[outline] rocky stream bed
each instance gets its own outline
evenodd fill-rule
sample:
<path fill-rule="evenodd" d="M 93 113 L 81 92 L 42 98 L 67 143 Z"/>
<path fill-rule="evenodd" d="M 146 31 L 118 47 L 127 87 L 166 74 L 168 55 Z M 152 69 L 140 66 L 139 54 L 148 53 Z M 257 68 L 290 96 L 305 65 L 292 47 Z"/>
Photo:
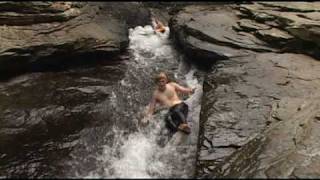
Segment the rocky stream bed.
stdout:
<path fill-rule="evenodd" d="M 199 109 L 199 133 L 193 137 L 197 139 L 196 148 L 186 154 L 195 159 L 196 164 L 187 166 L 173 165 L 171 171 L 165 171 L 161 164 L 153 164 L 148 176 L 142 173 L 141 177 L 181 177 L 186 173 L 188 177 L 203 178 L 236 177 L 275 178 L 316 178 L 320 176 L 320 153 L 319 132 L 320 120 L 319 101 L 320 73 L 319 52 L 320 2 L 255 2 L 231 3 L 197 2 L 144 2 L 17 2 L 5 1 L 0 3 L 0 78 L 0 177 L 107 177 L 111 174 L 115 177 L 130 176 L 128 172 L 122 174 L 106 171 L 111 165 L 102 158 L 101 154 L 108 152 L 102 144 L 112 144 L 119 136 L 138 137 L 129 135 L 137 131 L 136 121 L 140 115 L 135 113 L 148 103 L 152 82 L 147 78 L 161 68 L 166 70 L 179 81 L 189 83 L 195 81 L 188 75 L 188 71 L 178 65 L 182 60 L 198 67 L 195 74 L 203 91 Z M 151 14 L 158 17 L 170 28 L 169 47 L 161 40 L 163 51 L 146 50 L 142 54 L 144 61 L 137 61 L 130 50 L 130 28 L 143 27 L 142 32 L 149 28 Z M 129 110 L 127 114 L 122 114 L 113 106 L 115 95 L 119 96 L 115 104 Z M 133 83 L 140 82 L 129 90 L 124 90 L 123 80 Z M 126 94 L 122 96 L 120 92 L 133 93 L 130 100 L 126 101 Z M 135 95 L 144 84 L 149 84 L 139 92 L 146 96 Z M 112 127 L 116 124 L 119 130 L 117 135 Z M 159 42 L 154 37 L 150 35 L 150 42 Z M 152 64 L 148 64 L 147 58 L 153 59 Z M 179 152 L 186 152 L 186 148 L 182 147 Z M 132 117 L 135 121 L 124 121 Z M 141 137 L 137 142 L 147 140 Z M 89 148 L 87 142 L 94 142 Z M 180 163 L 185 161 L 181 155 Z M 171 172 L 175 168 L 180 172 Z"/>

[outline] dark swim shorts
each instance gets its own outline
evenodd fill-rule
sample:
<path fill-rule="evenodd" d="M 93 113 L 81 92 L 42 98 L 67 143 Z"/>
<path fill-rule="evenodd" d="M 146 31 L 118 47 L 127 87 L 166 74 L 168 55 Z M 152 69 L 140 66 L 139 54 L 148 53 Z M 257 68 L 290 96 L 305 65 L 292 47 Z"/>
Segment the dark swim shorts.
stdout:
<path fill-rule="evenodd" d="M 182 102 L 180 103 L 175 105 L 171 107 L 170 108 L 168 113 L 165 118 L 166 126 L 172 133 L 174 133 L 178 131 L 178 128 L 181 123 L 187 123 L 188 107 L 188 106 L 186 103 Z"/>

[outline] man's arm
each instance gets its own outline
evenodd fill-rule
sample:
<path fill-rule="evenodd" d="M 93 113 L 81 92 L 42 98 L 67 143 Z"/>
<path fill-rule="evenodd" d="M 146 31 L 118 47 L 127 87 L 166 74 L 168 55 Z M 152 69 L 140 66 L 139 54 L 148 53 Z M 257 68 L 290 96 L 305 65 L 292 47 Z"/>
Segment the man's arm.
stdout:
<path fill-rule="evenodd" d="M 157 23 L 155 19 L 156 18 L 152 18 L 152 23 L 153 29 L 156 29 L 157 25 Z"/>
<path fill-rule="evenodd" d="M 189 93 L 190 94 L 194 92 L 194 89 L 190 88 L 184 87 L 174 82 L 171 82 L 171 83 L 175 88 L 177 91 L 184 93 Z"/>
<path fill-rule="evenodd" d="M 154 93 L 150 102 L 148 106 L 147 113 L 146 111 L 146 116 L 151 116 L 154 112 L 157 100 L 156 102 L 156 94 Z"/>
<path fill-rule="evenodd" d="M 142 120 L 141 121 L 145 126 L 148 122 L 150 118 L 149 117 L 153 114 L 155 109 L 156 103 L 157 102 L 156 99 L 155 92 L 152 97 L 151 101 L 148 106 L 145 112 L 145 114 Z"/>

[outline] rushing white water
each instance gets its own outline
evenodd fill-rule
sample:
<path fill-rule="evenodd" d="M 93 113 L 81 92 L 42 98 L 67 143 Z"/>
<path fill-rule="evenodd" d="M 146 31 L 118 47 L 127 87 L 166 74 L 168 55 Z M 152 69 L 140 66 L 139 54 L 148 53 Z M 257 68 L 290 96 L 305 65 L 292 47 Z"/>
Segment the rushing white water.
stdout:
<path fill-rule="evenodd" d="M 96 158 L 99 167 L 103 167 L 103 172 L 94 170 L 87 173 L 86 178 L 189 178 L 193 176 L 195 171 L 200 108 L 200 102 L 202 94 L 202 80 L 198 79 L 195 74 L 197 70 L 182 60 L 169 41 L 169 29 L 167 26 L 164 34 L 154 32 L 151 26 L 148 25 L 143 27 L 139 26 L 130 30 L 129 35 L 130 43 L 129 48 L 132 53 L 134 60 L 131 65 L 128 75 L 119 84 L 119 90 L 112 93 L 111 98 L 111 107 L 113 107 L 115 112 L 120 111 L 127 110 L 123 116 L 127 117 L 126 121 L 133 121 L 138 127 L 136 131 L 128 133 L 124 130 L 118 127 L 113 127 L 113 132 L 115 136 L 112 144 L 103 144 L 103 153 Z M 160 70 L 164 70 L 171 73 L 179 84 L 196 88 L 195 93 L 185 99 L 186 104 L 189 106 L 188 122 L 191 128 L 191 134 L 187 135 L 181 132 L 177 132 L 170 140 L 164 125 L 164 117 L 168 110 L 159 110 L 151 119 L 147 127 L 140 127 L 139 123 L 141 116 L 136 115 L 140 113 L 132 110 L 143 111 L 145 108 L 145 101 L 151 97 L 145 95 L 147 91 L 152 91 L 152 87 L 145 85 L 152 84 L 152 77 L 148 78 L 144 76 L 151 76 Z"/>

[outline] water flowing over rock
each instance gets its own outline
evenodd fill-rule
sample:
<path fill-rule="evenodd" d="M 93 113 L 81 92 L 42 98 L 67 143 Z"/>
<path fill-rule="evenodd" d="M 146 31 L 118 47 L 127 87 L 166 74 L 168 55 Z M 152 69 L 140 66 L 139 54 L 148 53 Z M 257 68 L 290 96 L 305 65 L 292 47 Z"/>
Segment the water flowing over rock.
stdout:
<path fill-rule="evenodd" d="M 218 2 L 27 2 L 2 1 L 0 5 L 0 79 L 6 79 L 0 85 L 0 178 L 15 177 L 44 178 L 48 177 L 125 178 L 282 178 L 318 178 L 320 174 L 320 132 L 320 99 L 319 24 L 320 2 L 245 2 L 237 4 Z M 139 123 L 152 92 L 153 87 L 152 75 L 161 70 L 167 71 L 172 79 L 197 89 L 193 95 L 183 98 L 190 107 L 189 122 L 193 133 L 187 136 L 179 132 L 170 140 L 167 135 L 162 121 L 167 111 L 158 109 L 148 127 L 142 128 Z M 150 17 L 154 15 L 168 26 L 165 34 L 155 33 L 150 25 Z M 198 70 L 190 62 L 206 68 L 205 72 Z M 10 76 L 32 71 L 31 73 L 14 77 Z M 174 49 L 171 39 L 179 48 Z"/>
<path fill-rule="evenodd" d="M 319 68 L 320 64 L 315 58 L 319 58 L 317 29 L 319 25 L 319 18 L 317 18 L 319 2 L 255 2 L 247 4 L 231 5 L 225 5 L 187 6 L 176 13 L 170 22 L 172 37 L 191 61 L 209 66 L 213 65 L 205 79 L 200 124 L 200 135 L 197 178 L 241 177 L 272 178 L 313 178 L 318 177 L 319 159 L 318 155 L 319 145 L 317 141 L 318 111 Z"/>
<path fill-rule="evenodd" d="M 95 132 L 94 135 L 104 137 L 99 139 L 100 143 L 92 142 L 91 137 L 84 137 L 83 142 L 79 144 L 72 154 L 72 160 L 65 167 L 67 176 L 105 178 L 171 178 L 190 178 L 195 176 L 195 170 L 199 127 L 198 124 L 202 92 L 202 74 L 188 65 L 174 48 L 168 38 L 170 30 L 166 27 L 165 34 L 155 33 L 149 24 L 143 27 L 139 26 L 129 30 L 130 43 L 129 47 L 133 56 L 132 61 L 128 61 L 128 68 L 124 78 L 113 89 L 112 99 L 113 99 L 111 116 L 115 123 L 111 126 L 106 127 L 108 131 Z M 196 87 L 195 93 L 190 96 L 183 96 L 184 101 L 188 104 L 190 110 L 188 116 L 187 120 L 192 132 L 188 135 L 178 131 L 171 139 L 167 134 L 164 122 L 164 119 L 167 109 L 159 108 L 150 121 L 149 125 L 145 127 L 137 126 L 139 125 L 145 109 L 145 105 L 149 103 L 154 89 L 151 77 L 160 71 L 167 71 L 172 80 L 183 84 L 187 83 L 189 87 Z M 83 154 L 89 154 L 91 158 L 84 157 Z"/>
<path fill-rule="evenodd" d="M 167 26 L 165 34 L 155 33 L 150 25 L 133 27 L 129 29 L 130 48 L 119 57 L 108 58 L 103 61 L 97 61 L 84 67 L 73 68 L 55 72 L 35 72 L 19 76 L 0 83 L 0 144 L 0 177 L 28 177 L 35 178 L 58 177 L 104 177 L 125 178 L 134 177 L 138 178 L 147 177 L 182 177 L 187 178 L 194 177 L 195 171 L 198 134 L 198 123 L 201 104 L 203 74 L 195 68 L 184 61 L 184 57 L 177 52 L 168 38 L 170 31 Z M 194 95 L 182 97 L 189 106 L 190 110 L 188 119 L 192 132 L 189 136 L 179 131 L 170 139 L 164 126 L 164 117 L 167 111 L 166 109 L 159 109 L 148 126 L 144 128 L 139 125 L 145 109 L 151 98 L 154 89 L 153 76 L 161 70 L 167 72 L 171 78 L 181 84 L 196 88 Z M 127 18 L 116 13 L 110 15 L 121 18 Z M 81 56 L 84 60 L 90 56 Z M 94 54 L 96 59 L 101 54 Z M 116 7 L 112 5 L 103 8 Z M 135 25 L 136 21 L 130 24 Z"/>
<path fill-rule="evenodd" d="M 86 127 L 99 126 L 108 122 L 111 127 L 112 121 L 108 120 L 110 108 L 105 107 L 112 96 L 111 86 L 122 79 L 126 68 L 124 61 L 129 58 L 125 51 L 129 42 L 128 35 L 128 27 L 149 23 L 149 11 L 142 5 L 138 3 L 126 3 L 80 2 L 14 2 L 6 1 L 0 3 L 0 39 L 4 41 L 0 46 L 0 77 L 7 80 L 0 83 L 0 165 L 0 176 L 13 177 L 42 177 L 51 176 L 56 173 L 48 168 L 42 171 L 47 166 L 52 166 L 60 157 L 64 157 L 79 141 L 77 133 Z M 42 71 L 35 73 L 22 75 L 8 79 L 6 75 L 13 75 L 28 71 Z M 127 7 L 132 11 L 140 9 L 140 14 L 135 16 L 128 14 Z M 47 70 L 63 70 L 60 72 L 41 72 Z M 133 17 L 139 18 L 141 21 L 131 21 Z M 78 68 L 79 64 L 85 67 Z"/>
<path fill-rule="evenodd" d="M 75 146 L 77 143 L 77 135 L 69 136 L 71 134 L 76 134 L 85 127 L 100 126 L 107 121 L 111 126 L 112 122 L 108 118 L 108 112 L 105 107 L 104 103 L 109 102 L 112 94 L 112 86 L 123 77 L 125 69 L 124 64 L 114 65 L 102 65 L 98 68 L 77 69 L 63 72 L 34 73 L 17 77 L 6 83 L 0 83 L 0 141 L 1 145 L 0 150 L 1 155 L 0 174 L 12 177 L 26 176 L 29 177 L 42 177 L 53 172 L 48 170 L 43 175 L 41 172 L 41 167 L 45 167 L 46 162 L 39 162 L 43 159 L 50 158 L 45 155 L 53 150 L 57 154 L 51 158 L 52 163 Z M 39 164 L 34 164 L 35 159 Z M 33 166 L 35 172 L 31 171 Z"/>

